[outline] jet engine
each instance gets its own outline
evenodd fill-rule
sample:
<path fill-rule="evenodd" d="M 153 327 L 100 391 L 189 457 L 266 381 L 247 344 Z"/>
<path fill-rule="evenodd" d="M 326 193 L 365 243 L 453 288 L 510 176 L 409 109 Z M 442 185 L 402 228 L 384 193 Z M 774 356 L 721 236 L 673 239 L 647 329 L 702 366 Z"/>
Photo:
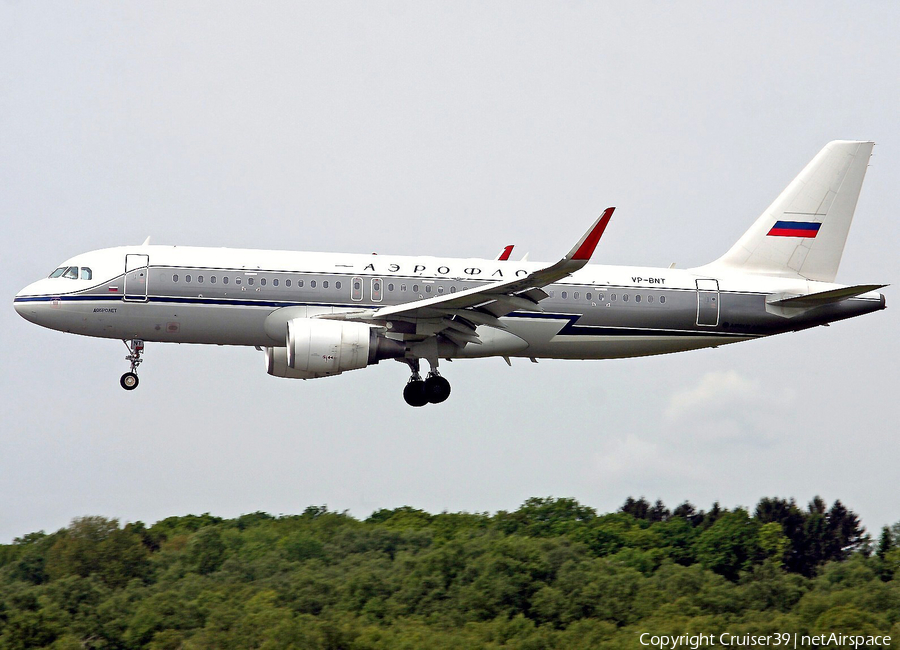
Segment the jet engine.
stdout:
<path fill-rule="evenodd" d="M 362 323 L 302 318 L 296 318 L 287 322 L 286 348 L 266 348 L 267 374 L 279 377 L 309 379 L 336 375 L 346 371 L 362 368 L 384 359 L 403 357 L 405 353 L 405 344 L 379 335 L 378 329 Z"/>

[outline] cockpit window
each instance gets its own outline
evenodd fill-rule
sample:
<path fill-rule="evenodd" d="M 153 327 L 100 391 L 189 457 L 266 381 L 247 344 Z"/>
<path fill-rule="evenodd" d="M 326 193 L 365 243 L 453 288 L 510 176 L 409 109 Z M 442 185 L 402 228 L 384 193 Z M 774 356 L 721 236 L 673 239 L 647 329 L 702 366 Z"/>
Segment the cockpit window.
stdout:
<path fill-rule="evenodd" d="M 92 280 L 92 270 L 87 267 L 81 267 L 80 272 L 80 276 L 82 280 Z"/>
<path fill-rule="evenodd" d="M 55 270 L 51 273 L 49 277 L 52 278 L 57 278 L 61 276 L 65 271 L 67 267 L 60 267 Z"/>
<path fill-rule="evenodd" d="M 69 279 L 78 279 L 78 267 L 68 267 L 63 275 L 64 278 Z"/>

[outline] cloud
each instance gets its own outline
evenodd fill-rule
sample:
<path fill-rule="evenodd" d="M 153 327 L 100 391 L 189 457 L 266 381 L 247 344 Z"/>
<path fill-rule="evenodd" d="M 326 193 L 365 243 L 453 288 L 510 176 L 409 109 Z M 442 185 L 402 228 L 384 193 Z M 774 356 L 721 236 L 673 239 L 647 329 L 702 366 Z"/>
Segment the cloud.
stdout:
<path fill-rule="evenodd" d="M 705 373 L 696 386 L 679 390 L 670 397 L 668 405 L 664 413 L 666 418 L 671 421 L 679 420 L 687 417 L 712 411 L 719 411 L 724 407 L 755 402 L 759 396 L 759 381 L 745 378 L 734 370 Z"/>

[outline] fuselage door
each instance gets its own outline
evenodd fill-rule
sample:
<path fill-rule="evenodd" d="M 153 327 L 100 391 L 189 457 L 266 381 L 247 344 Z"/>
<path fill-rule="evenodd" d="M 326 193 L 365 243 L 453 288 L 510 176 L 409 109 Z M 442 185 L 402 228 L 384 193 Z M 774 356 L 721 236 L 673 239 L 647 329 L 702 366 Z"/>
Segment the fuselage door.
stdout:
<path fill-rule="evenodd" d="M 698 305 L 697 310 L 697 325 L 704 326 L 717 326 L 719 319 L 719 292 L 718 281 L 713 279 L 696 279 Z"/>
<path fill-rule="evenodd" d="M 353 277 L 351 281 L 351 301 L 363 301 L 363 279 L 360 277 Z"/>
<path fill-rule="evenodd" d="M 383 297 L 383 282 L 381 278 L 371 278 L 371 300 L 374 302 L 381 302 Z"/>
<path fill-rule="evenodd" d="M 144 254 L 127 254 L 125 260 L 124 301 L 136 301 L 145 302 L 148 298 L 149 256 Z"/>

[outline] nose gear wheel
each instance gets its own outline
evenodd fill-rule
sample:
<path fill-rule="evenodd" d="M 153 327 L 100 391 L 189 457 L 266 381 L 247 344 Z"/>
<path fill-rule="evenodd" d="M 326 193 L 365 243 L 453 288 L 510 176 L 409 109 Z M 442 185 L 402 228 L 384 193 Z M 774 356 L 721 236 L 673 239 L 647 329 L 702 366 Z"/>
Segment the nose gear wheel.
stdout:
<path fill-rule="evenodd" d="M 131 366 L 131 370 L 120 377 L 120 384 L 124 390 L 134 390 L 139 385 L 139 379 L 136 372 L 137 367 L 143 362 L 141 356 L 144 350 L 144 341 L 139 339 L 133 339 L 129 341 L 123 341 L 130 352 L 124 359 L 130 362 Z"/>

